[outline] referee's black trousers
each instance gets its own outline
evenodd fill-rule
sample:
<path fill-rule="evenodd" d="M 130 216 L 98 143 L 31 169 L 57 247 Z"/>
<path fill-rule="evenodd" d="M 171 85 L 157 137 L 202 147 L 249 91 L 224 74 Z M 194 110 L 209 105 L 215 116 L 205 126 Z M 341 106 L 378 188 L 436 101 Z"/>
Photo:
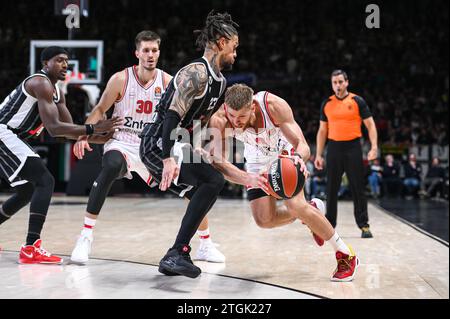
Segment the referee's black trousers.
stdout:
<path fill-rule="evenodd" d="M 326 216 L 333 227 L 336 227 L 337 212 L 338 192 L 341 184 L 343 173 L 345 172 L 349 181 L 349 185 L 353 200 L 354 206 L 354 214 L 356 222 L 359 228 L 369 226 L 368 221 L 367 200 L 365 193 L 364 169 L 363 164 L 362 151 L 359 138 L 349 141 L 338 141 L 328 140 L 326 160 L 327 178 L 327 185 L 326 189 L 327 195 L 327 202 L 326 200 L 327 211 Z"/>

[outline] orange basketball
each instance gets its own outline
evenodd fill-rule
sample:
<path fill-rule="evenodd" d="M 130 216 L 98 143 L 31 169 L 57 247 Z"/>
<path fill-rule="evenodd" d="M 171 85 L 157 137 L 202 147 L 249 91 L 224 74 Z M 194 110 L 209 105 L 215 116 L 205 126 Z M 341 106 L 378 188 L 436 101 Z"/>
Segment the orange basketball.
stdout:
<path fill-rule="evenodd" d="M 273 161 L 269 167 L 268 173 L 264 175 L 268 181 L 268 193 L 272 196 L 278 199 L 288 199 L 298 194 L 302 189 L 304 185 L 305 181 L 304 175 L 300 170 L 300 165 L 295 165 L 293 160 L 289 158 L 280 158 Z"/>

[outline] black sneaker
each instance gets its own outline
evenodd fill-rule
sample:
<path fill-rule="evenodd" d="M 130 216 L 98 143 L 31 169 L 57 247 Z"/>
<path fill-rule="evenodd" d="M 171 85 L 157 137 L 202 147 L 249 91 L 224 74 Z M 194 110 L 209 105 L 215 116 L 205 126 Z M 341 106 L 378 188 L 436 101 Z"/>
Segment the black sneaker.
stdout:
<path fill-rule="evenodd" d="M 369 227 L 368 226 L 366 227 L 362 227 L 362 231 L 361 238 L 373 238 L 373 236 L 371 232 Z"/>
<path fill-rule="evenodd" d="M 183 245 L 177 248 L 171 248 L 162 259 L 159 264 L 159 272 L 169 276 L 180 275 L 186 276 L 192 278 L 198 277 L 201 273 L 201 269 L 193 264 L 189 254 L 192 249 L 187 245 Z"/>
<path fill-rule="evenodd" d="M 159 265 L 158 271 L 163 274 L 167 276 L 180 276 L 180 274 L 169 271 L 165 269 L 160 266 Z"/>

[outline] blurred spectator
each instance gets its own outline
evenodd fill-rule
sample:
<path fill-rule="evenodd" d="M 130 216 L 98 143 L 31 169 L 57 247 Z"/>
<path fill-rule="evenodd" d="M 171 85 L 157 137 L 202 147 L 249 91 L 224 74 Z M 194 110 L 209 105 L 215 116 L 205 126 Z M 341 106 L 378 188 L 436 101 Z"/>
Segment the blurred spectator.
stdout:
<path fill-rule="evenodd" d="M 443 185 L 443 198 L 448 200 L 449 198 L 449 168 L 448 165 L 445 171 L 445 179 Z"/>
<path fill-rule="evenodd" d="M 408 162 L 404 166 L 404 177 L 403 184 L 405 187 L 405 194 L 408 199 L 411 196 L 418 197 L 418 192 L 420 188 L 422 169 L 421 165 L 417 163 L 416 155 L 413 153 L 409 154 Z"/>
<path fill-rule="evenodd" d="M 445 179 L 446 175 L 445 168 L 440 165 L 440 161 L 438 157 L 433 157 L 431 166 L 428 170 L 425 178 L 423 182 L 423 188 L 425 197 L 430 197 L 434 196 L 438 194 L 442 194 L 443 189 L 442 189 Z"/>
<path fill-rule="evenodd" d="M 349 182 L 346 173 L 344 173 L 342 177 L 342 181 L 338 192 L 338 198 L 341 199 L 350 198 L 351 196 L 349 186 Z"/>
<path fill-rule="evenodd" d="M 264 89 L 284 97 L 290 105 L 308 143 L 314 144 L 319 121 L 319 107 L 323 96 L 331 95 L 328 84 L 329 71 L 341 67 L 348 71 L 355 93 L 364 96 L 371 110 L 379 132 L 379 143 L 407 147 L 413 144 L 437 144 L 448 147 L 449 78 L 448 57 L 449 29 L 441 27 L 448 24 L 448 1 L 437 0 L 431 5 L 424 1 L 388 1 L 383 3 L 383 27 L 375 31 L 362 27 L 358 17 L 364 9 L 351 1 L 307 1 L 285 0 L 282 5 L 274 5 L 273 1 L 261 0 L 256 4 L 250 0 L 197 0 L 194 5 L 182 0 L 169 1 L 118 1 L 110 5 L 104 1 L 89 1 L 89 17 L 81 19 L 81 28 L 74 31 L 74 40 L 104 40 L 103 79 L 108 79 L 119 69 L 135 63 L 133 43 L 127 40 L 143 29 L 156 30 L 162 37 L 162 53 L 160 59 L 160 67 L 173 75 L 185 63 L 197 56 L 193 31 L 200 28 L 203 20 L 211 9 L 229 12 L 240 25 L 240 43 L 237 60 L 230 74 L 251 73 L 256 75 L 255 91 Z M 2 2 L 0 30 L 0 84 L 0 103 L 29 72 L 29 47 L 31 39 L 67 39 L 66 16 L 55 16 L 53 6 L 44 1 L 15 0 Z M 384 164 L 382 193 L 394 196 L 401 188 L 398 165 L 389 166 L 387 170 Z M 77 122 L 82 122 L 83 99 L 69 96 L 67 104 Z M 320 197 L 321 177 L 312 173 L 311 192 Z M 150 20 L 147 12 L 157 12 Z M 267 25 L 260 21 L 271 21 Z"/>
<path fill-rule="evenodd" d="M 305 195 L 308 200 L 312 199 L 313 197 L 313 193 L 311 190 L 312 181 L 313 177 L 314 167 L 314 160 L 315 156 L 313 155 L 311 155 L 309 159 L 306 163 L 306 167 L 308 172 L 309 172 L 309 178 L 305 181 L 305 185 L 304 187 L 305 191 Z"/>
<path fill-rule="evenodd" d="M 274 6 L 272 1 L 260 0 L 256 6 L 252 0 L 197 0 L 194 6 L 178 1 L 119 1 L 109 6 L 103 1 L 89 1 L 89 17 L 81 19 L 81 28 L 74 31 L 74 39 L 100 39 L 104 41 L 105 49 L 102 77 L 106 79 L 119 69 L 137 62 L 133 56 L 133 43 L 124 40 L 144 29 L 155 29 L 162 37 L 163 52 L 160 58 L 160 67 L 172 74 L 182 65 L 197 55 L 192 31 L 201 27 L 201 22 L 210 10 L 228 11 L 239 24 L 241 43 L 233 73 L 252 72 L 257 75 L 255 90 L 265 89 L 285 98 L 293 107 L 296 119 L 301 124 L 308 142 L 313 144 L 317 130 L 320 102 L 329 92 L 327 82 L 329 72 L 337 67 L 347 69 L 355 92 L 365 97 L 379 129 L 379 142 L 404 145 L 436 143 L 448 146 L 448 71 L 448 29 L 440 26 L 448 24 L 447 0 L 436 0 L 431 6 L 424 2 L 389 1 L 383 4 L 383 27 L 375 32 L 360 27 L 361 6 L 348 1 L 331 0 L 319 2 L 287 0 L 280 6 Z M 0 61 L 0 101 L 28 74 L 29 40 L 34 39 L 67 39 L 67 30 L 64 26 L 66 16 L 54 16 L 54 8 L 44 1 L 15 0 L 2 2 L 0 33 L 0 50 L 2 54 Z M 343 15 L 350 15 L 352 19 L 339 19 Z M 148 12 L 159 12 L 149 19 Z M 407 128 L 414 122 L 413 131 Z M 38 24 L 33 21 L 45 21 Z M 260 21 L 271 21 L 266 24 Z"/>
<path fill-rule="evenodd" d="M 400 178 L 400 167 L 394 160 L 393 155 L 389 154 L 385 156 L 385 163 L 383 166 L 382 175 L 383 197 L 397 197 L 401 192 L 402 186 L 402 182 Z"/>
<path fill-rule="evenodd" d="M 380 165 L 379 159 L 375 159 L 371 165 L 370 166 L 370 173 L 368 177 L 368 181 L 370 186 L 372 198 L 379 198 L 380 196 L 380 188 L 382 177 L 382 173 L 383 169 Z"/>
<path fill-rule="evenodd" d="M 322 199 L 326 199 L 326 194 L 325 196 L 326 188 L 326 167 L 321 170 L 316 169 L 313 163 L 316 155 L 312 154 L 307 164 L 308 170 L 310 172 L 309 185 L 309 199 L 316 197 Z"/>

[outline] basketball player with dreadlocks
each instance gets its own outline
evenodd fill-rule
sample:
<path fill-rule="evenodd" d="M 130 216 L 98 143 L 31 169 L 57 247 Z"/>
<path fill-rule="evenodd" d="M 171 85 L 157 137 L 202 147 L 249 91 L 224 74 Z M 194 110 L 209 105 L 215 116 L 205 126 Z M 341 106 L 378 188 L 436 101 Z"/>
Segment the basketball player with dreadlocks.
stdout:
<path fill-rule="evenodd" d="M 113 115 L 125 119 L 123 126 L 112 136 L 105 136 L 104 154 L 102 160 L 102 168 L 91 189 L 84 219 L 84 226 L 71 255 L 71 262 L 83 264 L 88 262 L 93 240 L 93 232 L 98 216 L 114 181 L 123 177 L 132 178 L 131 172 L 136 172 L 149 186 L 153 186 L 151 175 L 139 157 L 140 133 L 145 125 L 149 122 L 154 110 L 172 77 L 165 72 L 157 68 L 160 52 L 161 37 L 153 31 L 142 31 L 135 37 L 135 54 L 139 62 L 137 66 L 132 66 L 114 74 L 108 82 L 99 102 L 86 120 L 86 124 L 94 123 L 103 118 L 108 110 L 114 105 Z M 210 239 L 207 219 L 205 216 L 204 225 L 199 231 L 200 243 L 195 259 L 215 262 L 224 262 L 225 258 Z M 84 157 L 85 150 L 91 151 L 88 137 L 81 137 L 73 147 L 75 156 L 80 159 Z"/>
<path fill-rule="evenodd" d="M 40 236 L 47 214 L 54 187 L 54 179 L 39 156 L 24 140 L 39 135 L 45 127 L 51 136 L 62 136 L 75 139 L 82 135 L 90 135 L 96 133 L 107 133 L 112 132 L 121 125 L 121 120 L 116 117 L 93 124 L 83 125 L 74 125 L 70 114 L 65 103 L 65 98 L 56 84 L 60 80 L 65 80 L 68 64 L 68 54 L 63 48 L 54 46 L 45 48 L 41 54 L 42 70 L 28 77 L 18 85 L 14 91 L 6 98 L 0 106 L 0 177 L 6 179 L 15 190 L 15 194 L 3 203 L 0 208 L 0 225 L 31 201 L 28 231 L 25 244 L 21 248 L 19 256 L 19 263 L 26 264 L 62 264 L 62 258 L 53 255 L 43 249 Z"/>
<path fill-rule="evenodd" d="M 206 126 L 211 116 L 220 106 L 219 101 L 226 87 L 226 81 L 221 71 L 231 68 L 237 56 L 238 38 L 237 25 L 227 13 L 222 14 L 210 12 L 206 20 L 205 27 L 199 33 L 197 44 L 204 49 L 203 56 L 180 69 L 170 83 L 157 107 L 154 119 L 144 129 L 141 135 L 140 155 L 142 160 L 163 191 L 169 190 L 182 197 L 186 197 L 189 202 L 174 244 L 160 262 L 158 271 L 167 275 L 182 275 L 193 278 L 200 275 L 201 269 L 193 264 L 190 257 L 190 241 L 203 218 L 212 207 L 224 185 L 224 176 L 207 162 L 191 163 L 188 158 L 193 158 L 192 142 L 194 133 Z M 256 174 L 246 176 L 247 183 L 256 186 L 264 184 L 265 179 Z M 174 140 L 178 127 L 180 133 L 187 133 L 190 142 L 184 143 Z"/>
<path fill-rule="evenodd" d="M 302 170 L 307 178 L 306 168 L 304 161 L 308 160 L 310 153 L 309 147 L 300 127 L 295 120 L 290 106 L 285 100 L 266 91 L 261 91 L 255 94 L 251 88 L 243 84 L 234 84 L 225 92 L 225 103 L 212 117 L 208 126 L 215 131 L 213 142 L 205 148 L 210 148 L 206 154 L 202 151 L 224 175 L 227 180 L 234 182 L 232 177 L 245 173 L 226 160 L 227 156 L 225 144 L 227 137 L 233 137 L 243 142 L 245 146 L 246 171 L 260 174 L 267 170 L 267 165 L 280 156 L 290 157 L 300 164 Z M 283 201 L 283 205 L 276 205 L 276 198 L 269 195 L 266 190 L 259 188 L 248 188 L 248 198 L 254 219 L 261 228 L 273 228 L 289 224 L 299 219 L 310 228 L 318 245 L 322 246 L 325 239 L 334 249 L 338 266 L 331 277 L 331 281 L 351 281 L 355 275 L 359 262 L 351 247 L 346 245 L 325 217 L 325 204 L 319 199 L 313 199 L 310 203 L 306 201 L 303 190 L 296 195 Z"/>

